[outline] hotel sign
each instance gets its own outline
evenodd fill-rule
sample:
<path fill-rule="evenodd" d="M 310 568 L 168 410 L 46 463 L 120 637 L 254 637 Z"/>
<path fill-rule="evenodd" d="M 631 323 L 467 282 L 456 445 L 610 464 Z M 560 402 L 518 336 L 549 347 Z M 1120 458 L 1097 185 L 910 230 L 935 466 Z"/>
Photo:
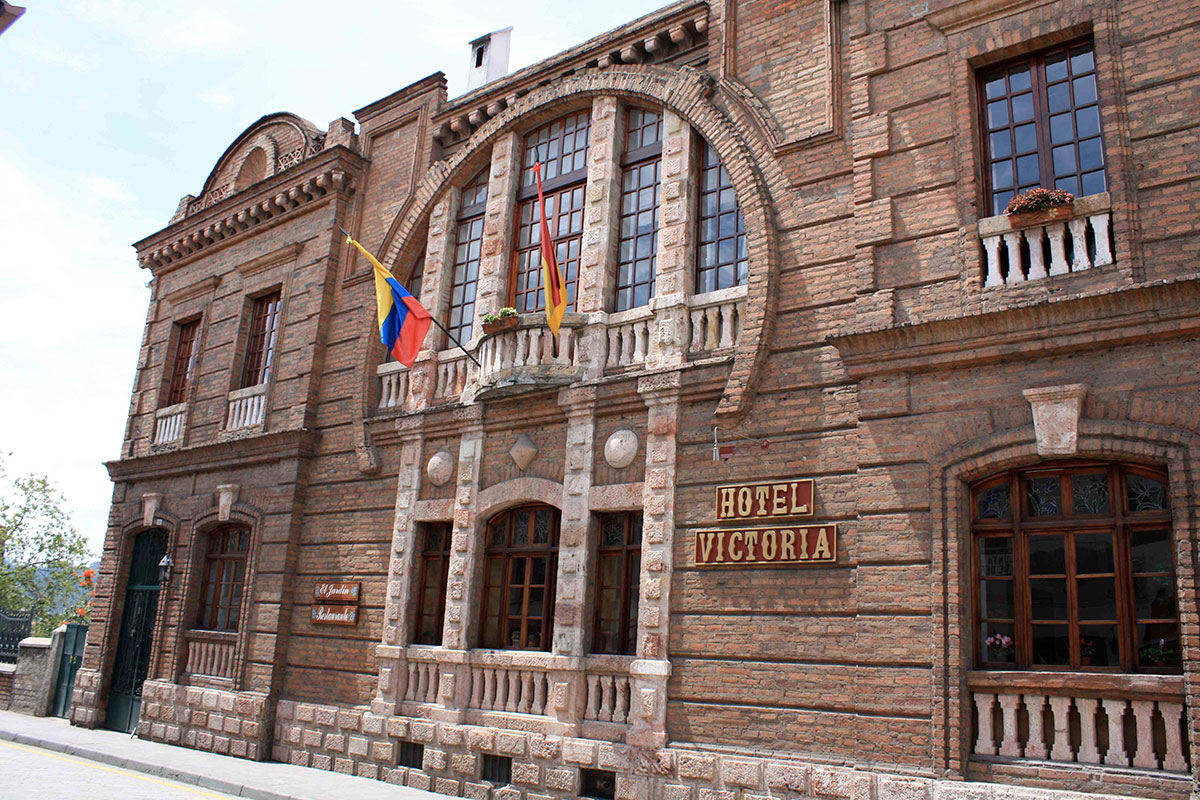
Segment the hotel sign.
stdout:
<path fill-rule="evenodd" d="M 754 565 L 832 563 L 837 561 L 837 524 L 817 525 L 698 531 L 695 535 L 695 566 L 721 566 L 735 564 L 749 564 Z"/>
<path fill-rule="evenodd" d="M 735 521 L 803 517 L 813 516 L 814 483 L 811 478 L 787 481 L 743 484 L 720 486 L 716 488 L 716 517 L 718 521 Z"/>

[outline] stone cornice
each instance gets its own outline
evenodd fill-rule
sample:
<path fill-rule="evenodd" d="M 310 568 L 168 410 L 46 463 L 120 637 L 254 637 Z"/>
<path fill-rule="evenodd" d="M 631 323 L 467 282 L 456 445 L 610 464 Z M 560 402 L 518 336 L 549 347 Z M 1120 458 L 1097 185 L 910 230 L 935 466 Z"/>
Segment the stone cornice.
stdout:
<path fill-rule="evenodd" d="M 259 184 L 252 193 L 239 194 L 174 224 L 154 235 L 135 243 L 141 266 L 158 273 L 168 270 L 206 250 L 233 238 L 268 221 L 273 223 L 334 194 L 353 194 L 356 179 L 367 161 L 345 147 L 336 146 L 303 163 L 302 168 L 289 170 Z"/>
<path fill-rule="evenodd" d="M 1010 15 L 1030 8 L 1049 4 L 1055 0 L 967 0 L 930 13 L 924 18 L 942 33 L 947 35 L 988 22 L 998 17 Z"/>
<path fill-rule="evenodd" d="M 255 464 L 295 458 L 308 458 L 313 454 L 318 436 L 313 430 L 301 429 L 273 433 L 225 442 L 175 450 L 165 453 L 111 461 L 104 463 L 113 481 L 131 481 L 151 478 L 160 479 L 177 475 L 225 469 L 239 469 Z"/>
<path fill-rule="evenodd" d="M 220 276 L 209 276 L 200 280 L 176 290 L 166 295 L 164 299 L 169 303 L 175 305 L 215 289 L 220 283 Z"/>
<path fill-rule="evenodd" d="M 1158 336 L 1175 336 L 1200 329 L 1200 275 L 1139 285 L 1101 293 L 1054 298 L 999 311 L 935 320 L 918 324 L 883 328 L 830 337 L 825 341 L 837 348 L 851 376 L 856 379 L 875 374 L 926 371 L 1007 360 L 1032 355 L 1042 357 L 1061 352 L 1109 347 L 1132 340 Z"/>

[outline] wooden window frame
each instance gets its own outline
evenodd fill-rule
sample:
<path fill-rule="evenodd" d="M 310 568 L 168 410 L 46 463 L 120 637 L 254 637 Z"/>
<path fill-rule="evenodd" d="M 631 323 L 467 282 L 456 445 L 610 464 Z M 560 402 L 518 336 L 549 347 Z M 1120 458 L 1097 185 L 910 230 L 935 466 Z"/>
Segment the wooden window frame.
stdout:
<path fill-rule="evenodd" d="M 253 299 L 250 310 L 250 320 L 239 388 L 247 388 L 269 383 L 277 341 L 282 299 L 282 292 L 277 289 L 258 296 Z"/>
<path fill-rule="evenodd" d="M 974 659 L 979 668 L 989 669 L 1179 674 L 1180 667 L 1138 664 L 1142 648 L 1138 640 L 1138 626 L 1144 624 L 1174 625 L 1177 650 L 1180 625 L 1178 610 L 1179 591 L 1174 546 L 1170 547 L 1171 565 L 1169 572 L 1134 572 L 1131 548 L 1132 537 L 1144 532 L 1163 532 L 1174 542 L 1168 492 L 1164 510 L 1130 512 L 1126 507 L 1128 475 L 1140 475 L 1168 486 L 1167 476 L 1157 469 L 1133 464 L 1072 460 L 1010 471 L 978 481 L 971 487 L 972 553 L 970 569 Z M 993 538 L 1010 540 L 1013 617 L 1011 621 L 981 616 L 981 581 L 997 579 L 980 575 L 981 541 Z M 1174 618 L 1137 616 L 1134 578 L 1169 576 L 1175 610 Z M 1078 581 L 1112 576 L 1116 611 L 1116 620 L 1080 620 Z M 1108 476 L 1109 514 L 1083 514 L 1072 511 L 1072 476 L 1103 473 Z M 1033 624 L 1065 624 L 1068 630 L 1068 664 L 1033 664 Z M 1113 568 L 1112 573 L 1080 573 L 1073 537 L 1097 533 L 1111 533 Z M 1033 620 L 1031 579 L 1065 580 L 1066 590 L 1066 615 L 1062 623 L 1047 619 Z M 1040 535 L 1063 535 L 1065 573 L 1032 573 L 1029 564 L 1029 540 Z M 1091 665 L 1083 652 L 1081 626 L 1116 626 L 1117 664 L 1104 666 Z M 1059 477 L 1059 500 L 1062 513 L 1051 516 L 1031 517 L 1025 483 L 1027 477 Z M 979 500 L 981 493 L 1007 484 L 1010 516 L 1004 519 L 979 519 Z M 1013 661 L 988 660 L 984 637 L 1001 625 L 1013 625 Z"/>
<path fill-rule="evenodd" d="M 1105 137 L 1101 112 L 1102 102 L 1093 40 L 1089 37 L 1073 40 L 976 70 L 977 117 L 982 158 L 981 183 L 987 216 L 1003 214 L 1008 201 L 998 202 L 996 195 L 1008 192 L 1008 196 L 1039 186 L 1052 190 L 1060 180 L 1075 180 L 1075 187 L 1063 187 L 1077 196 L 1083 195 L 1083 176 L 1099 173 L 1103 182 L 1102 192 L 1109 189 L 1108 158 L 1104 146 Z M 1032 94 L 1033 118 L 1013 122 L 1012 97 Z M 1084 170 L 1081 165 L 1080 146 L 1094 140 L 1098 142 L 1101 167 Z M 1075 171 L 1056 175 L 1053 151 L 1072 145 Z M 1052 117 L 1059 118 L 1069 112 L 1073 137 L 1052 144 Z M 1091 76 L 1096 96 L 1090 101 L 1076 104 L 1074 80 Z M 993 166 L 1008 161 L 1012 174 L 1011 189 L 995 190 L 994 185 Z M 1066 78 L 1049 80 L 1046 71 L 1047 59 L 1066 52 Z M 1003 99 L 1007 101 L 1008 122 L 993 129 L 989 121 L 988 106 Z M 1033 124 L 1036 149 L 1018 151 L 1015 128 Z M 1067 87 L 1069 100 L 1065 109 L 1051 113 L 1049 109 L 1049 90 L 1062 86 Z M 1037 156 L 1038 175 L 1036 180 L 1020 180 L 1018 159 Z M 1096 132 L 1079 136 L 1078 114 L 1095 108 Z M 1028 69 L 1031 84 L 1029 89 L 1012 90 L 1010 76 L 1023 66 Z M 1010 151 L 1008 156 L 993 157 L 993 136 L 1008 131 Z M 1086 48 L 1091 54 L 1091 68 L 1076 74 L 1071 60 Z M 1005 91 L 990 98 L 986 85 L 1002 75 L 1006 76 Z"/>
<path fill-rule="evenodd" d="M 463 189 L 455 230 L 455 246 L 451 269 L 445 322 L 447 330 L 462 343 L 469 340 L 474 332 L 475 311 L 479 276 L 482 260 L 482 248 L 484 221 L 488 187 L 488 171 L 486 167 L 473 177 Z M 456 301 L 455 293 L 460 295 Z"/>
<path fill-rule="evenodd" d="M 593 622 L 593 652 L 607 654 L 636 655 L 637 641 L 643 516 L 641 511 L 600 513 L 596 566 L 595 595 Z M 604 622 L 616 621 L 618 642 L 616 648 L 603 646 L 602 629 Z M 604 563 L 606 558 L 618 559 L 620 576 L 617 584 L 610 585 L 605 582 Z M 616 522 L 622 526 L 622 543 L 605 544 L 605 531 L 609 522 Z M 616 616 L 606 616 L 603 599 L 606 591 L 617 591 L 618 608 Z"/>
<path fill-rule="evenodd" d="M 542 504 L 526 504 L 500 512 L 488 521 L 485 534 L 487 538 L 484 555 L 484 582 L 481 607 L 481 641 L 483 647 L 493 649 L 549 651 L 552 646 L 555 596 L 561 515 L 559 508 Z M 522 607 L 520 615 L 508 614 L 510 590 L 514 587 L 514 563 L 523 560 Z M 551 513 L 548 541 L 544 543 L 533 543 L 536 514 L 544 511 Z M 530 591 L 538 588 L 544 590 L 542 614 L 536 617 L 529 614 Z M 525 512 L 528 516 L 527 542 L 514 545 L 514 526 Z M 546 558 L 544 581 L 538 584 L 531 581 L 533 559 Z M 538 644 L 530 644 L 530 622 L 536 622 L 542 630 Z M 518 644 L 513 644 L 508 633 L 512 620 L 519 620 Z M 500 586 L 493 586 L 493 564 L 499 564 Z M 502 543 L 496 544 L 495 528 L 498 524 L 504 527 Z M 492 608 L 492 589 L 499 590 L 499 608 Z"/>
<path fill-rule="evenodd" d="M 251 533 L 250 529 L 244 526 L 228 526 L 209 532 L 205 538 L 207 546 L 203 561 L 200 599 L 197 629 L 235 633 L 239 630 L 243 607 Z M 227 597 L 222 593 L 225 586 L 231 587 Z M 240 576 L 237 568 L 240 564 Z M 225 615 L 222 622 L 222 611 Z"/>
<path fill-rule="evenodd" d="M 175 324 L 174 349 L 171 371 L 164 406 L 172 406 L 185 402 L 197 356 L 197 347 L 201 321 L 199 317 L 181 322 Z"/>
<path fill-rule="evenodd" d="M 631 106 L 626 111 L 627 119 L 625 143 L 626 148 L 621 161 L 622 170 L 618 219 L 618 248 L 613 279 L 613 308 L 616 313 L 647 305 L 655 297 L 657 248 L 661 199 L 661 169 L 663 112 Z M 652 215 L 652 229 L 647 233 L 639 232 L 637 225 L 638 217 L 648 212 Z M 650 188 L 653 193 L 652 207 L 639 208 L 640 194 Z M 638 279 L 637 266 L 639 262 L 648 262 L 648 275 L 642 280 Z M 644 241 L 649 241 L 649 256 L 638 257 L 638 245 Z M 638 291 L 644 288 L 647 295 L 642 302 L 637 302 Z M 653 179 L 642 185 L 649 169 Z"/>
<path fill-rule="evenodd" d="M 420 523 L 422 546 L 413 632 L 413 644 L 438 646 L 442 644 L 444 616 L 451 550 L 452 526 L 449 522 Z M 427 618 L 434 620 L 433 636 L 424 638 L 422 622 Z M 434 585 L 430 584 L 430 577 L 434 578 Z M 435 534 L 441 535 L 435 541 Z M 431 608 L 433 613 L 426 613 Z"/>
<path fill-rule="evenodd" d="M 708 141 L 700 138 L 697 150 L 698 176 L 696 226 L 696 245 L 694 281 L 694 293 L 702 294 L 747 284 L 749 269 L 748 245 L 743 214 L 727 170 L 715 150 Z M 721 260 L 721 243 L 732 240 L 734 253 L 732 260 Z M 733 209 L 721 211 L 720 200 L 723 191 L 729 191 L 733 199 Z M 733 213 L 733 231 L 722 230 L 721 217 Z M 712 245 L 715 260 L 709 267 L 703 264 L 705 249 Z M 723 271 L 731 268 L 733 273 L 733 282 L 724 285 L 720 279 Z M 708 196 L 716 196 L 713 213 L 705 213 L 705 201 Z M 710 172 L 716 175 L 715 188 L 706 189 L 707 176 Z M 706 231 L 706 223 L 711 220 L 714 228 L 711 239 Z M 712 286 L 705 285 L 707 274 L 712 274 Z M 713 163 L 708 163 L 710 155 Z"/>

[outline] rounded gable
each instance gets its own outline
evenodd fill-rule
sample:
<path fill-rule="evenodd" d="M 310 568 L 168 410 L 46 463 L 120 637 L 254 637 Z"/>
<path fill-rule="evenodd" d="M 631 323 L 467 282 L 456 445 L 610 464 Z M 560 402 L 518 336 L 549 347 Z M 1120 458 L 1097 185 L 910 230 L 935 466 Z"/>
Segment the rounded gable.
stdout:
<path fill-rule="evenodd" d="M 310 122 L 294 114 L 279 112 L 260 118 L 235 139 L 218 160 L 206 180 L 198 202 L 203 207 L 219 201 L 260 181 L 299 163 L 322 148 L 324 134 Z"/>

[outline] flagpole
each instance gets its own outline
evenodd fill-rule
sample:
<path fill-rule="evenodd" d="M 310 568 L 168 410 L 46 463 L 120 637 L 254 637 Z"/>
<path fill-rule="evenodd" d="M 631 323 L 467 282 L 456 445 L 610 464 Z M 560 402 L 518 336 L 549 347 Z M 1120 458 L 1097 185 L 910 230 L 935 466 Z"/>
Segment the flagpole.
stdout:
<path fill-rule="evenodd" d="M 482 369 L 482 365 L 473 354 L 466 350 L 456 337 L 452 334 L 431 314 L 430 319 L 450 340 L 456 346 L 466 354 L 471 361 L 475 363 L 478 368 Z M 339 225 L 338 230 L 350 240 L 354 237 L 345 229 Z"/>

